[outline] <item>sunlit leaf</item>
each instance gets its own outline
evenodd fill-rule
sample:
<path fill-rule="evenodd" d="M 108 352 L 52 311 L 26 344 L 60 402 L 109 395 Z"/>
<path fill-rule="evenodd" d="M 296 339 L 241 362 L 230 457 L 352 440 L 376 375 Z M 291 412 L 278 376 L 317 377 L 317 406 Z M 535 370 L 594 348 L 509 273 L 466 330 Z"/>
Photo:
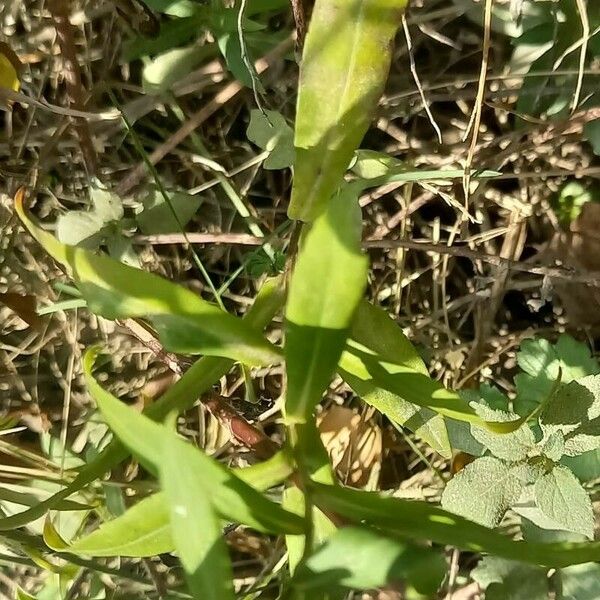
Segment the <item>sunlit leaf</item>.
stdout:
<path fill-rule="evenodd" d="M 213 492 L 211 479 L 207 478 L 202 470 L 197 470 L 187 461 L 188 445 L 181 440 L 174 437 L 164 444 L 162 460 L 159 469 L 161 483 L 170 511 L 170 520 L 173 539 L 185 572 L 189 590 L 195 600 L 233 600 L 233 574 L 222 532 L 221 522 L 216 513 L 215 507 L 210 498 Z"/>
<path fill-rule="evenodd" d="M 408 428 L 442 455 L 449 458 L 451 454 L 451 450 L 443 417 L 423 406 L 411 403 L 407 398 L 377 386 L 373 379 L 362 379 L 351 370 L 354 363 L 345 351 L 340 362 L 340 374 L 356 393 L 366 402 L 379 410 L 395 423 Z M 422 360 L 397 324 L 381 309 L 363 300 L 359 305 L 354 316 L 351 332 L 351 339 L 376 353 L 427 377 L 428 373 Z"/>
<path fill-rule="evenodd" d="M 284 510 L 278 505 L 270 501 L 239 478 L 230 470 L 210 458 L 198 449 L 185 443 L 181 448 L 182 460 L 190 470 L 194 470 L 201 475 L 210 483 L 211 501 L 223 518 L 248 525 L 258 530 L 282 533 L 298 533 L 303 530 L 303 520 Z M 182 441 L 170 428 L 155 423 L 145 416 L 128 407 L 104 390 L 97 382 L 91 372 L 95 356 L 95 351 L 87 351 L 84 360 L 84 370 L 86 382 L 91 395 L 97 403 L 108 425 L 126 447 L 152 472 L 158 473 L 163 459 L 164 445 Z"/>
<path fill-rule="evenodd" d="M 427 503 L 383 496 L 379 493 L 354 490 L 312 483 L 313 497 L 318 506 L 334 511 L 351 520 L 381 528 L 391 534 L 450 545 L 463 550 L 488 553 L 502 557 L 540 565 L 559 567 L 600 560 L 600 542 L 568 543 L 533 543 L 517 541 L 490 529 Z"/>
<path fill-rule="evenodd" d="M 318 403 L 334 372 L 345 342 L 352 317 L 365 288 L 367 272 L 367 260 L 360 250 L 361 228 L 361 215 L 357 200 L 356 190 L 351 185 L 335 197 L 329 205 L 328 210 L 316 221 L 304 240 L 291 280 L 286 311 L 286 333 L 285 350 L 288 387 L 286 402 L 286 418 L 291 422 L 304 422 Z"/>
<path fill-rule="evenodd" d="M 351 0 L 342 4 L 331 0 L 316 0 L 302 56 L 298 97 L 295 137 L 296 155 L 292 196 L 288 212 L 290 218 L 311 222 L 322 212 L 338 187 L 353 155 L 368 127 L 387 78 L 391 57 L 393 39 L 406 3 L 405 0 Z"/>
<path fill-rule="evenodd" d="M 33 236 L 55 260 L 63 264 L 74 278 L 91 311 L 107 318 L 139 317 L 146 318 L 154 325 L 165 348 L 176 352 L 224 356 L 253 365 L 269 364 L 280 361 L 280 354 L 274 346 L 240 320 L 201 298 L 190 290 L 172 283 L 158 276 L 126 265 L 102 255 L 96 255 L 81 248 L 65 246 L 41 228 L 28 216 L 23 207 L 24 191 L 20 189 L 15 199 L 16 209 L 22 221 Z"/>

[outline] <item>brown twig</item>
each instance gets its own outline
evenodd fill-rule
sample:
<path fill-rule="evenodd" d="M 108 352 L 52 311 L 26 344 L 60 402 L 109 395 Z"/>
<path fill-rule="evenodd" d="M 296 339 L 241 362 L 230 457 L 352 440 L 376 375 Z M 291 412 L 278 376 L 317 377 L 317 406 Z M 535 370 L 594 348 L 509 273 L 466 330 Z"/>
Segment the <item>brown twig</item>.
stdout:
<path fill-rule="evenodd" d="M 48 8 L 53 17 L 56 31 L 61 50 L 61 54 L 64 67 L 64 75 L 70 104 L 73 109 L 81 112 L 85 108 L 84 93 L 79 66 L 77 59 L 75 46 L 73 40 L 74 36 L 73 27 L 69 19 L 69 2 L 65 0 L 49 0 Z M 86 170 L 90 177 L 96 175 L 98 163 L 97 156 L 87 121 L 79 117 L 74 117 L 73 122 L 80 145 Z"/>

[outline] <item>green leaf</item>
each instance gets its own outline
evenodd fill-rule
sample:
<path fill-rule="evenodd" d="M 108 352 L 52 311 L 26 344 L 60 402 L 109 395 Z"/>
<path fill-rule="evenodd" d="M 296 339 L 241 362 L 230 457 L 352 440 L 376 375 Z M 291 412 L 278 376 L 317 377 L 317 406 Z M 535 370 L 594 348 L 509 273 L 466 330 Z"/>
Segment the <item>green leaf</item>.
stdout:
<path fill-rule="evenodd" d="M 525 372 L 514 377 L 517 390 L 517 397 L 514 402 L 515 409 L 519 414 L 524 415 L 530 412 L 547 397 L 560 374 L 561 382 L 565 384 L 588 375 L 600 373 L 600 367 L 596 360 L 592 358 L 588 347 L 569 336 L 562 334 L 554 346 L 544 339 L 528 340 L 523 342 L 517 355 L 517 360 L 520 368 Z"/>
<path fill-rule="evenodd" d="M 201 64 L 216 54 L 216 47 L 213 43 L 200 46 L 193 44 L 180 48 L 169 48 L 145 64 L 142 75 L 144 91 L 148 94 L 155 94 L 169 90 L 173 85 L 195 69 Z M 190 25 L 194 27 L 194 33 L 197 33 L 197 26 L 190 20 Z"/>
<path fill-rule="evenodd" d="M 600 449 L 598 449 L 593 451 L 587 452 L 575 457 L 563 456 L 560 462 L 563 464 L 573 472 L 580 481 L 589 481 L 600 477 Z"/>
<path fill-rule="evenodd" d="M 101 242 L 101 236 L 98 235 L 105 226 L 112 222 L 120 220 L 124 215 L 121 199 L 115 194 L 101 187 L 96 181 L 90 188 L 89 193 L 92 209 L 88 211 L 84 210 L 78 210 L 68 211 L 57 218 L 56 232 L 58 240 L 65 244 L 74 246 L 78 245 L 93 249 L 97 248 Z"/>
<path fill-rule="evenodd" d="M 442 495 L 441 504 L 445 509 L 488 527 L 494 527 L 498 525 L 506 512 L 519 497 L 523 488 L 523 484 L 514 468 L 510 465 L 494 457 L 486 456 L 479 458 L 467 465 L 452 478 L 447 484 Z"/>
<path fill-rule="evenodd" d="M 232 569 L 222 532 L 220 520 L 210 499 L 213 492 L 211 479 L 205 477 L 203 470 L 195 470 L 195 465 L 188 462 L 188 444 L 175 437 L 164 443 L 162 460 L 159 468 L 161 485 L 170 509 L 170 520 L 173 539 L 185 572 L 189 590 L 195 600 L 234 600 Z"/>
<path fill-rule="evenodd" d="M 100 527 L 89 534 L 73 542 L 64 551 L 74 554 L 92 556 L 115 556 L 146 557 L 173 551 L 174 547 L 169 520 L 168 506 L 163 493 L 157 493 L 141 500 L 128 509 L 120 516 L 104 523 Z"/>
<path fill-rule="evenodd" d="M 263 164 L 263 168 L 275 170 L 287 168 L 293 164 L 295 154 L 293 136 L 293 131 L 281 114 L 276 111 L 266 110 L 264 115 L 262 110 L 254 109 L 251 112 L 250 122 L 247 131 L 247 138 L 262 149 L 271 152 Z"/>
<path fill-rule="evenodd" d="M 328 517 L 320 510 L 314 506 L 312 510 L 313 543 L 316 545 L 320 544 L 326 540 L 336 531 L 336 527 Z M 285 536 L 287 551 L 288 549 L 288 565 L 290 574 L 294 574 L 304 554 L 306 537 L 305 533 L 300 535 L 289 534 Z M 291 512 L 300 516 L 305 517 L 306 509 L 304 493 L 297 486 L 289 486 L 284 491 L 282 506 Z"/>
<path fill-rule="evenodd" d="M 129 317 L 145 317 L 154 325 L 165 348 L 175 352 L 224 356 L 253 365 L 269 364 L 280 361 L 278 350 L 258 333 L 240 320 L 201 298 L 190 290 L 172 283 L 158 276 L 128 266 L 105 256 L 96 255 L 84 249 L 65 246 L 34 223 L 24 211 L 22 202 L 24 193 L 20 190 L 15 201 L 17 211 L 22 221 L 33 236 L 53 258 L 65 266 L 74 277 L 83 296 L 92 312 L 110 319 Z"/>
<path fill-rule="evenodd" d="M 600 565 L 592 563 L 587 563 L 565 568 L 560 571 L 560 577 L 562 585 L 562 600 L 597 600 L 598 596 L 598 583 L 600 580 Z"/>
<path fill-rule="evenodd" d="M 408 401 L 403 397 L 378 387 L 370 380 L 364 380 L 354 375 L 352 371 L 340 369 L 340 374 L 355 392 L 367 403 L 386 415 L 391 421 L 412 431 L 443 456 L 449 459 L 451 450 L 443 417 L 425 407 L 421 407 Z M 428 375 L 427 370 L 422 360 L 402 331 L 385 311 L 363 300 L 359 305 L 353 319 L 351 334 L 352 339 L 382 357 L 386 357 L 395 362 L 424 375 Z M 345 359 L 344 352 L 340 363 L 351 367 L 352 361 Z"/>
<path fill-rule="evenodd" d="M 169 197 L 173 210 L 171 208 L 160 191 L 153 188 L 143 199 L 143 210 L 135 217 L 140 229 L 145 235 L 180 232 L 191 219 L 197 211 L 201 203 L 201 198 L 182 192 L 169 193 Z M 174 210 L 177 219 L 173 215 Z"/>
<path fill-rule="evenodd" d="M 429 596 L 435 593 L 443 579 L 446 571 L 445 561 L 441 553 L 428 548 L 420 547 L 388 537 L 384 534 L 368 528 L 350 526 L 338 530 L 307 559 L 297 570 L 293 580 L 294 587 L 302 591 L 310 591 L 343 587 L 354 590 L 377 588 L 406 579 L 414 585 L 418 592 Z"/>
<path fill-rule="evenodd" d="M 600 375 L 591 375 L 561 386 L 548 402 L 541 414 L 539 420 L 543 433 L 547 437 L 554 433 L 560 432 L 564 437 L 564 455 L 575 456 L 600 448 Z"/>
<path fill-rule="evenodd" d="M 444 416 L 485 426 L 484 422 L 458 393 L 445 389 L 440 383 L 402 363 L 397 364 L 392 356 L 381 356 L 369 348 L 350 339 L 340 359 L 338 373 L 357 391 L 359 386 L 363 390 L 379 388 L 397 396 L 415 405 L 426 407 Z"/>
<path fill-rule="evenodd" d="M 339 185 L 353 155 L 367 129 L 385 85 L 391 59 L 391 47 L 406 2 L 402 0 L 350 0 L 342 4 L 327 0 L 317 0 L 314 7 L 301 61 L 295 136 L 296 156 L 292 194 L 288 215 L 293 219 L 312 221 L 324 210 Z"/>
<path fill-rule="evenodd" d="M 139 501 L 119 516 L 102 524 L 99 528 L 87 535 L 78 539 L 66 548 L 56 548 L 73 554 L 93 556 L 121 556 L 144 557 L 170 552 L 175 549 L 169 521 L 169 508 L 164 494 L 160 492 Z M 282 450 L 266 461 L 241 469 L 234 469 L 237 476 L 257 490 L 265 490 L 284 481 L 294 471 L 289 459 Z"/>
<path fill-rule="evenodd" d="M 490 450 L 495 457 L 509 461 L 517 461 L 525 459 L 535 446 L 535 436 L 529 425 L 525 423 L 513 432 L 502 434 L 495 433 L 488 429 L 471 425 L 471 432 L 474 438 Z M 518 415 L 500 410 L 495 410 L 479 403 L 473 403 L 472 405 L 480 417 L 488 422 L 510 422 L 518 419 Z"/>
<path fill-rule="evenodd" d="M 158 400 L 150 405 L 144 413 L 154 420 L 163 419 L 174 411 L 183 411 L 189 409 L 203 393 L 210 389 L 213 384 L 229 372 L 233 364 L 229 359 L 216 358 L 207 356 L 197 360 L 175 384 L 168 389 Z M 38 503 L 29 509 L 8 517 L 0 518 L 0 531 L 8 531 L 22 526 L 43 516 L 59 502 L 75 493 L 90 483 L 100 478 L 108 471 L 127 457 L 128 453 L 118 440 L 113 440 L 95 459 L 81 468 L 73 482 L 49 498 Z M 280 277 L 266 280 L 261 287 L 255 301 L 244 318 L 249 325 L 257 330 L 265 327 L 281 307 L 285 296 L 285 286 Z"/>
<path fill-rule="evenodd" d="M 403 161 L 395 158 L 386 153 L 369 150 L 360 149 L 355 152 L 355 160 L 351 167 L 351 169 L 355 174 L 364 179 L 371 179 L 388 175 L 392 171 L 401 169 L 404 165 Z"/>
<path fill-rule="evenodd" d="M 519 562 L 486 555 L 471 572 L 471 576 L 485 592 L 485 600 L 547 600 L 549 592 L 548 569 L 527 565 Z"/>
<path fill-rule="evenodd" d="M 355 490 L 311 482 L 313 500 L 324 510 L 332 510 L 354 522 L 370 525 L 383 529 L 388 534 L 450 545 L 463 550 L 479 553 L 483 552 L 514 560 L 552 567 L 559 567 L 600 560 L 600 542 L 568 543 L 563 542 L 542 544 L 516 541 L 497 532 L 427 503 L 383 496 L 379 493 Z"/>
<path fill-rule="evenodd" d="M 245 524 L 258 530 L 280 533 L 300 533 L 304 528 L 303 520 L 284 510 L 276 504 L 270 501 L 239 478 L 234 473 L 189 444 L 181 446 L 182 462 L 191 470 L 204 477 L 211 490 L 211 502 L 224 519 Z M 100 409 L 109 426 L 125 446 L 152 472 L 157 473 L 164 458 L 164 445 L 180 441 L 177 435 L 168 427 L 156 424 L 147 417 L 126 406 L 103 389 L 96 381 L 91 372 L 95 356 L 95 351 L 87 351 L 84 360 L 84 374 L 89 391 Z"/>
<path fill-rule="evenodd" d="M 354 312 L 364 291 L 367 275 L 367 260 L 360 250 L 361 230 L 361 216 L 356 189 L 349 185 L 333 199 L 328 209 L 314 224 L 304 240 L 290 283 L 289 294 L 286 310 L 286 334 L 285 349 L 288 390 L 286 402 L 286 417 L 289 422 L 305 422 L 310 416 L 333 375 L 344 345 Z"/>
<path fill-rule="evenodd" d="M 565 466 L 557 465 L 549 473 L 545 474 L 536 481 L 534 490 L 536 505 L 542 512 L 567 530 L 585 535 L 593 540 L 594 526 L 594 517 L 591 502 L 587 493 L 573 474 Z"/>
<path fill-rule="evenodd" d="M 19 587 L 16 590 L 16 600 L 36 600 L 36 598 L 23 590 Z"/>

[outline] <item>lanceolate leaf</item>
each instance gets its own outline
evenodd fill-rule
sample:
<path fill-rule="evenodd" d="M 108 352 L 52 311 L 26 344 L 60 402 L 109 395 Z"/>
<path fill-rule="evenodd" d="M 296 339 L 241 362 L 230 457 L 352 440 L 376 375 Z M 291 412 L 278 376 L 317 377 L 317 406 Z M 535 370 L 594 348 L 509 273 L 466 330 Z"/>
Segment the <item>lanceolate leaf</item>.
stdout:
<path fill-rule="evenodd" d="M 91 311 L 110 319 L 129 317 L 146 317 L 156 329 L 165 348 L 177 352 L 223 356 L 254 365 L 269 364 L 280 360 L 279 352 L 263 336 L 236 317 L 205 301 L 190 290 L 172 283 L 160 277 L 126 265 L 105 256 L 97 255 L 81 248 L 66 246 L 34 223 L 23 209 L 24 190 L 20 188 L 15 199 L 15 206 L 20 218 L 30 232 L 52 257 L 63 265 L 74 278 Z"/>
<path fill-rule="evenodd" d="M 173 438 L 165 443 L 163 450 L 163 458 L 160 465 L 160 479 L 170 510 L 170 522 L 174 542 L 186 574 L 189 590 L 195 600 L 234 600 L 232 570 L 221 528 L 220 520 L 210 499 L 212 483 L 210 479 L 205 477 L 203 471 L 194 469 L 195 465 L 188 462 L 188 445 L 179 438 Z"/>
<path fill-rule="evenodd" d="M 426 503 L 382 496 L 378 493 L 354 490 L 312 483 L 312 497 L 318 506 L 334 511 L 354 521 L 384 529 L 389 534 L 451 545 L 460 549 L 479 553 L 483 552 L 519 561 L 553 567 L 561 567 L 600 560 L 600 542 L 578 543 L 561 542 L 557 543 L 535 543 L 515 541 L 490 529 Z"/>
<path fill-rule="evenodd" d="M 391 58 L 391 46 L 406 0 L 316 0 L 305 44 L 301 66 L 295 134 L 296 158 L 291 202 L 288 212 L 290 218 L 311 221 L 321 213 L 338 187 L 353 155 L 367 129 L 386 81 Z"/>
<path fill-rule="evenodd" d="M 270 501 L 233 474 L 231 470 L 211 459 L 199 450 L 188 444 L 181 445 L 182 461 L 191 470 L 204 477 L 211 489 L 211 502 L 223 518 L 250 526 L 258 530 L 279 533 L 298 533 L 303 531 L 303 519 L 284 510 L 278 505 Z M 84 374 L 89 391 L 100 409 L 109 426 L 125 446 L 150 470 L 157 474 L 164 459 L 164 450 L 165 444 L 180 442 L 180 438 L 169 428 L 155 423 L 145 416 L 126 406 L 103 389 L 96 381 L 91 372 L 95 356 L 94 351 L 87 351 L 84 360 Z"/>
<path fill-rule="evenodd" d="M 286 415 L 289 422 L 305 422 L 320 399 L 333 374 L 343 348 L 352 317 L 365 288 L 367 273 L 367 259 L 360 251 L 361 227 L 361 215 L 355 187 L 349 186 L 333 198 L 327 211 L 315 223 L 307 235 L 297 261 L 291 281 L 286 312 L 286 336 L 285 349 L 288 390 L 286 404 Z"/>
<path fill-rule="evenodd" d="M 450 458 L 451 450 L 444 418 L 429 409 L 407 401 L 402 395 L 395 394 L 379 387 L 371 380 L 364 380 L 341 368 L 340 374 L 356 393 L 366 402 L 380 411 L 396 424 L 406 427 L 414 432 L 434 449 L 444 456 Z M 378 353 L 423 375 L 428 376 L 427 370 L 422 360 L 397 324 L 381 309 L 364 300 L 359 305 L 353 319 L 351 339 Z M 350 367 L 351 361 L 345 359 L 343 354 L 341 363 Z"/>
<path fill-rule="evenodd" d="M 151 419 L 162 420 L 172 411 L 182 411 L 191 407 L 199 396 L 206 391 L 232 368 L 233 362 L 229 359 L 207 356 L 197 360 L 184 375 L 158 400 L 149 406 L 146 413 Z M 24 511 L 0 519 L 0 531 L 9 531 L 27 524 L 43 516 L 48 510 L 56 508 L 59 503 L 92 482 L 100 478 L 108 471 L 128 456 L 128 452 L 118 440 L 113 440 L 100 454 L 97 458 L 81 468 L 73 482 L 49 498 Z M 286 292 L 280 278 L 273 278 L 263 284 L 254 303 L 243 319 L 252 327 L 259 330 L 267 325 L 282 305 Z"/>
<path fill-rule="evenodd" d="M 145 557 L 173 551 L 174 547 L 169 520 L 168 506 L 163 493 L 156 493 L 138 502 L 120 516 L 104 523 L 97 529 L 88 535 L 77 540 L 69 546 L 60 550 L 79 555 L 96 556 L 116 556 Z"/>

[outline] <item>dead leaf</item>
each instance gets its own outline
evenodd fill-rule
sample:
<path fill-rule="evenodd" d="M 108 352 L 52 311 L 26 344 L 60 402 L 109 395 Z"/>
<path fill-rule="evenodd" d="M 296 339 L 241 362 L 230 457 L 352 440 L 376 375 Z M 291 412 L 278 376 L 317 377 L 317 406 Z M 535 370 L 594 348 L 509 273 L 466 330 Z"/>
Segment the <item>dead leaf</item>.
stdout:
<path fill-rule="evenodd" d="M 584 204 L 578 217 L 570 223 L 569 231 L 558 234 L 551 240 L 548 252 L 551 258 L 560 260 L 565 267 L 569 267 L 581 272 L 591 272 L 600 273 L 600 203 L 589 202 Z M 551 279 L 552 286 L 559 297 L 569 318 L 570 323 L 575 326 L 600 324 L 600 288 L 584 283 L 575 283 L 565 280 Z"/>
<path fill-rule="evenodd" d="M 376 489 L 381 469 L 382 449 L 382 433 L 379 426 L 350 408 L 334 405 L 327 409 L 318 419 L 318 426 L 322 441 L 329 454 L 333 466 L 341 480 L 348 485 L 359 488 Z"/>
<path fill-rule="evenodd" d="M 43 319 L 37 313 L 37 302 L 35 296 L 29 295 L 23 295 L 9 292 L 7 293 L 0 293 L 0 302 L 9 308 L 31 327 L 36 330 L 41 331 L 43 327 Z"/>

